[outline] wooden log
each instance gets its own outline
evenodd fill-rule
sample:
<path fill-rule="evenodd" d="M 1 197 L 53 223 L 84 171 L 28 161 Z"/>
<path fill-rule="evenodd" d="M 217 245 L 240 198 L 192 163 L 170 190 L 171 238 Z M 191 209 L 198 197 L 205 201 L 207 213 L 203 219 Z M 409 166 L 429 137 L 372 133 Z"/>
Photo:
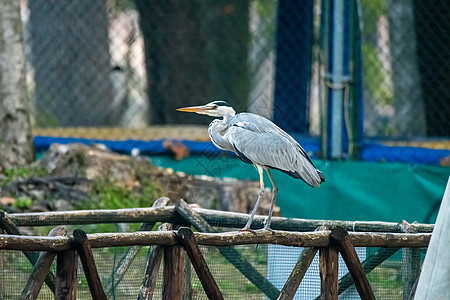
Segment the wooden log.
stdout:
<path fill-rule="evenodd" d="M 183 248 L 179 245 L 175 245 L 173 246 L 168 246 L 164 248 L 164 262 L 163 275 L 162 300 L 182 300 L 183 296 L 184 263 L 184 253 Z"/>
<path fill-rule="evenodd" d="M 224 246 L 228 246 L 252 244 L 278 244 L 287 246 L 306 247 L 325 247 L 329 245 L 328 238 L 330 231 L 303 232 L 269 231 L 259 230 L 251 232 L 240 231 L 236 232 L 229 232 L 217 234 L 213 233 L 195 233 L 197 242 L 201 245 L 216 246 L 220 247 Z M 430 233 L 416 234 L 384 233 L 354 233 L 350 232 L 349 235 L 350 240 L 355 247 L 376 247 L 397 248 L 408 247 L 415 248 L 426 247 L 431 237 Z"/>
<path fill-rule="evenodd" d="M 346 264 L 349 271 L 355 283 L 356 288 L 362 300 L 374 300 L 375 296 L 360 262 L 357 254 L 355 249 L 350 241 L 348 232 L 341 227 L 334 227 L 331 231 L 330 236 L 336 244 L 338 249 L 341 253 L 341 255 Z"/>
<path fill-rule="evenodd" d="M 28 213 L 12 214 L 9 215 L 13 222 L 18 226 L 41 226 L 64 225 L 79 225 L 90 224 L 113 223 L 138 223 L 161 222 L 171 222 L 173 218 L 173 206 L 169 207 L 151 208 L 108 209 L 92 210 L 61 211 L 53 212 Z"/>
<path fill-rule="evenodd" d="M 354 247 L 375 247 L 398 248 L 403 248 L 407 247 L 412 248 L 418 248 L 427 247 L 431 237 L 431 233 L 412 234 L 398 233 L 381 233 L 359 232 L 349 232 L 349 236 L 350 240 Z"/>
<path fill-rule="evenodd" d="M 37 297 L 46 278 L 49 272 L 54 259 L 57 253 L 54 252 L 41 252 L 34 266 L 33 270 L 23 291 L 20 299 L 25 300 L 37 299 Z M 49 233 L 48 236 L 64 236 L 67 232 L 66 228 L 61 226 L 53 228 Z"/>
<path fill-rule="evenodd" d="M 136 232 L 134 233 L 111 233 L 89 234 L 91 248 L 115 247 L 120 246 L 132 246 L 139 245 L 143 246 L 154 245 L 174 245 L 178 243 L 174 232 Z M 15 250 L 49 251 L 64 251 L 74 249 L 73 238 L 67 237 L 52 237 L 30 236 L 2 235 L 0 238 L 0 249 Z"/>
<path fill-rule="evenodd" d="M 400 224 L 392 222 L 366 221 L 345 221 L 323 220 L 316 220 L 293 218 L 273 217 L 271 223 L 271 228 L 274 230 L 297 231 L 312 231 L 323 225 L 329 228 L 336 226 L 340 226 L 348 231 L 361 232 L 403 232 Z M 244 227 L 250 215 L 241 213 L 221 211 L 201 208 L 193 208 L 205 220 L 210 224 L 220 224 L 220 227 L 239 228 Z M 420 233 L 428 233 L 433 231 L 434 225 L 432 224 L 425 224 L 415 223 L 411 225 Z M 256 227 L 262 227 L 266 216 L 262 216 L 256 215 L 253 221 Z"/>
<path fill-rule="evenodd" d="M 302 280 L 314 257 L 318 250 L 318 248 L 309 247 L 304 249 L 299 259 L 286 282 L 279 295 L 278 300 L 292 300 Z"/>
<path fill-rule="evenodd" d="M 55 284 L 55 300 L 76 300 L 77 280 L 78 259 L 78 255 L 76 251 L 70 250 L 69 251 L 65 251 L 57 253 L 57 264 Z"/>
<path fill-rule="evenodd" d="M 204 289 L 206 294 L 209 299 L 215 299 L 219 300 L 224 299 L 221 292 L 216 283 L 197 244 L 195 238 L 191 229 L 186 227 L 182 227 L 177 231 L 177 235 L 184 249 L 188 255 L 191 262 Z"/>
<path fill-rule="evenodd" d="M 76 244 L 75 246 L 83 266 L 83 268 L 92 298 L 97 300 L 107 299 L 103 289 L 101 283 L 95 263 L 89 240 L 85 232 L 76 228 L 73 232 L 73 237 Z"/>
<path fill-rule="evenodd" d="M 200 245 L 204 245 L 220 247 L 239 245 L 264 244 L 276 244 L 288 246 L 305 247 L 326 247 L 329 243 L 329 231 L 313 232 L 301 232 L 299 233 L 283 231 L 278 231 L 274 232 L 265 230 L 258 230 L 256 231 L 242 231 L 218 233 L 195 233 L 197 241 Z"/>
<path fill-rule="evenodd" d="M 4 230 L 7 233 L 13 235 L 21 235 L 21 233 L 17 227 L 17 226 L 15 223 L 6 212 L 0 210 L 0 228 Z"/>
<path fill-rule="evenodd" d="M 105 292 L 107 297 L 111 297 L 113 289 L 117 286 L 122 279 L 128 269 L 142 246 L 130 246 L 121 257 L 117 266 L 114 270 L 112 275 L 105 284 Z M 166 197 L 162 197 L 154 201 L 152 208 L 164 207 L 169 203 L 170 199 Z M 148 223 L 142 223 L 137 231 L 151 231 L 154 226 L 157 222 L 150 222 Z"/>
<path fill-rule="evenodd" d="M 0 211 L 0 226 L 8 235 L 21 236 L 22 234 L 13 221 L 4 211 Z M 54 274 L 50 271 L 44 280 L 46 284 L 54 294 L 55 291 L 55 278 Z M 38 258 L 38 253 L 36 252 L 24 251 L 28 249 L 23 249 L 23 253 L 33 266 L 34 266 Z M 1 244 L 0 240 L 0 249 L 2 249 Z M 20 250 L 22 249 L 17 249 Z"/>
<path fill-rule="evenodd" d="M 279 290 L 254 268 L 253 265 L 243 258 L 237 250 L 231 247 L 219 248 L 219 252 L 242 274 L 270 299 L 276 299 L 279 294 Z M 179 214 L 184 219 L 202 233 L 200 234 L 195 234 L 195 238 L 199 243 L 199 238 L 206 236 L 219 236 L 221 239 L 227 233 L 213 234 L 217 231 L 205 221 L 201 216 L 188 206 L 186 202 L 181 199 L 175 207 L 175 212 Z M 251 237 L 254 234 L 250 232 L 241 232 L 237 234 L 242 234 L 247 238 Z"/>
<path fill-rule="evenodd" d="M 402 266 L 401 270 L 403 286 L 403 300 L 408 300 L 414 285 L 419 275 L 421 266 L 421 254 L 419 249 L 403 248 L 402 251 Z M 413 225 L 404 220 L 400 223 L 404 233 L 415 233 L 416 229 L 411 226 Z"/>
<path fill-rule="evenodd" d="M 369 273 L 378 266 L 394 254 L 400 249 L 398 248 L 379 248 L 378 250 L 365 260 L 361 263 L 365 274 Z M 342 293 L 355 283 L 350 273 L 346 273 L 339 281 L 339 294 Z"/>
<path fill-rule="evenodd" d="M 327 238 L 330 232 L 329 231 L 307 232 L 297 232 L 271 231 L 258 230 L 253 232 L 242 232 L 242 231 L 222 233 L 211 233 L 195 232 L 194 235 L 199 245 L 222 247 L 226 247 L 238 245 L 259 244 L 276 244 L 288 246 L 305 247 L 325 247 L 329 245 Z M 123 233 L 107 233 L 89 234 L 88 237 L 90 241 L 91 248 L 97 248 L 141 245 L 142 246 L 155 245 L 170 246 L 178 243 L 175 232 L 170 231 L 168 232 L 145 232 Z M 350 232 L 349 235 L 350 240 L 355 247 L 374 247 L 397 248 L 422 248 L 427 246 L 431 237 L 430 233 L 413 234 L 387 233 L 354 233 Z M 48 237 L 5 235 L 0 235 L 0 249 L 14 250 L 51 251 L 64 251 L 73 249 L 73 239 L 68 237 Z"/>
<path fill-rule="evenodd" d="M 161 208 L 140 208 L 108 210 L 89 210 L 58 212 L 22 213 L 8 214 L 12 221 L 18 226 L 44 226 L 67 225 L 95 224 L 102 223 L 131 223 L 154 222 L 163 222 L 176 223 L 174 219 L 174 206 L 168 206 Z M 322 220 L 314 220 L 293 218 L 273 217 L 271 224 L 271 228 L 275 230 L 297 231 L 312 231 L 322 225 L 329 227 L 340 226 L 348 231 L 361 232 L 403 232 L 401 224 L 390 222 L 364 221 L 344 221 Z M 248 220 L 249 214 L 221 211 L 199 208 L 193 208 L 200 216 L 210 224 L 220 224 L 221 227 L 236 228 L 242 228 Z M 434 224 L 424 224 L 414 223 L 410 225 L 419 233 L 429 233 L 433 231 Z M 265 216 L 255 216 L 254 221 L 256 227 L 262 227 Z"/>
<path fill-rule="evenodd" d="M 146 268 L 142 284 L 140 288 L 138 296 L 138 300 L 149 300 L 153 298 L 154 291 L 162 258 L 163 256 L 164 246 L 154 245 L 149 248 L 149 254 Z M 171 229 L 171 224 L 167 223 L 163 223 L 163 224 L 159 226 L 158 231 L 167 231 Z"/>
<path fill-rule="evenodd" d="M 321 294 L 320 299 L 325 300 L 338 300 L 338 253 L 337 248 L 331 246 L 324 248 L 320 248 L 319 253 L 319 268 L 321 280 Z"/>
<path fill-rule="evenodd" d="M 4 211 L 0 211 L 0 228 L 2 228 L 7 234 L 20 236 L 22 234 L 13 221 Z M 24 254 L 31 263 L 34 266 L 38 257 L 38 253 L 34 252 L 27 251 L 23 251 Z"/>

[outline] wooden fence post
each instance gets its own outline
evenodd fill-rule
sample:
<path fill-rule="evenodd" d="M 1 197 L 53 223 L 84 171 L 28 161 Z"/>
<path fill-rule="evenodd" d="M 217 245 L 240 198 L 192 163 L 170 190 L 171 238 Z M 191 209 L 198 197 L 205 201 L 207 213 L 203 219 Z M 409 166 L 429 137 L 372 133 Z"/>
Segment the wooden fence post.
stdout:
<path fill-rule="evenodd" d="M 364 273 L 366 274 L 370 273 L 374 269 L 394 254 L 400 249 L 398 248 L 379 248 L 378 250 L 365 260 L 361 263 Z M 343 293 L 347 289 L 354 284 L 353 278 L 349 272 L 340 278 L 339 283 L 339 294 Z"/>
<path fill-rule="evenodd" d="M 33 270 L 23 291 L 20 299 L 25 300 L 29 300 L 36 299 L 47 276 L 50 270 L 52 264 L 56 255 L 56 252 L 41 252 L 34 266 Z M 59 226 L 52 229 L 48 235 L 49 236 L 62 236 L 66 235 L 67 231 L 63 226 Z"/>
<path fill-rule="evenodd" d="M 324 248 L 320 248 L 319 253 L 319 266 L 321 281 L 321 300 L 338 300 L 338 252 L 336 247 L 330 246 Z"/>
<path fill-rule="evenodd" d="M 343 260 L 344 260 L 355 283 L 356 288 L 362 300 L 375 300 L 374 294 L 362 267 L 355 249 L 351 243 L 349 239 L 349 235 L 347 231 L 341 227 L 334 227 L 331 231 L 330 236 L 337 246 L 338 249 L 341 253 Z"/>
<path fill-rule="evenodd" d="M 89 288 L 93 299 L 98 300 L 106 300 L 107 298 L 102 287 L 101 283 L 95 263 L 95 262 L 88 238 L 85 232 L 76 228 L 73 232 L 73 237 L 76 243 L 76 249 L 80 258 Z"/>
<path fill-rule="evenodd" d="M 221 292 L 216 283 L 197 244 L 195 238 L 191 229 L 186 227 L 182 227 L 177 230 L 177 235 L 183 247 L 188 255 L 190 260 L 207 295 L 209 299 L 220 300 L 224 299 Z"/>
<path fill-rule="evenodd" d="M 149 251 L 149 255 L 145 272 L 142 285 L 141 285 L 138 296 L 138 300 L 149 300 L 153 298 L 154 291 L 162 258 L 163 256 L 164 246 L 155 245 L 150 247 Z M 159 226 L 158 231 L 167 231 L 171 229 L 171 224 L 167 223 L 163 223 L 163 224 Z"/>
<path fill-rule="evenodd" d="M 77 280 L 78 259 L 78 255 L 76 251 L 70 250 L 69 251 L 65 251 L 57 253 L 57 264 L 55 284 L 55 300 L 76 300 Z"/>
<path fill-rule="evenodd" d="M 117 286 L 122 279 L 128 269 L 142 246 L 130 246 L 122 256 L 117 266 L 114 270 L 114 275 L 109 278 L 105 284 L 105 292 L 108 297 L 110 297 L 114 288 Z M 164 207 L 169 203 L 170 199 L 166 197 L 162 197 L 154 201 L 152 207 L 155 208 Z M 142 223 L 137 231 L 151 231 L 156 222 L 151 222 L 147 223 Z"/>
<path fill-rule="evenodd" d="M 182 300 L 183 295 L 184 263 L 184 253 L 183 248 L 179 245 L 174 245 L 172 246 L 166 246 L 164 249 L 164 264 L 163 275 L 162 300 Z"/>

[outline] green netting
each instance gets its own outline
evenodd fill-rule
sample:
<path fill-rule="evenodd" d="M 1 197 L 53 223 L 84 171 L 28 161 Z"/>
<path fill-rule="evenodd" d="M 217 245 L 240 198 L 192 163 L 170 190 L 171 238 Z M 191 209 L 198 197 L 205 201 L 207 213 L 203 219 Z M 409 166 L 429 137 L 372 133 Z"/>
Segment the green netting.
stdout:
<path fill-rule="evenodd" d="M 442 198 L 450 171 L 450 167 L 441 167 L 425 165 L 414 165 L 395 163 L 379 163 L 352 161 L 341 162 L 337 161 L 315 161 L 316 166 L 326 175 L 326 181 L 319 189 L 314 189 L 308 186 L 300 180 L 296 180 L 278 171 L 274 171 L 273 175 L 279 189 L 277 203 L 283 216 L 312 219 L 381 221 L 396 222 L 403 220 L 414 222 L 432 223 L 436 220 L 438 206 Z M 153 163 L 164 167 L 168 167 L 191 174 L 258 180 L 258 173 L 251 165 L 243 164 L 240 160 L 226 157 L 191 157 L 178 161 L 165 156 L 152 157 Z M 265 176 L 266 187 L 270 187 L 270 180 Z"/>

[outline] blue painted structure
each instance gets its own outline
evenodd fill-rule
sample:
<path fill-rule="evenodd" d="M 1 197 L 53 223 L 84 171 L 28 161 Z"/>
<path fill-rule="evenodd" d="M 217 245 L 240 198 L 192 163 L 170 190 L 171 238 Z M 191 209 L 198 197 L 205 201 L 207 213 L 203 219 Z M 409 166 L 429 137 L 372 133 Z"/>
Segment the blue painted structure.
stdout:
<path fill-rule="evenodd" d="M 421 148 L 415 147 L 402 147 L 386 146 L 376 142 L 364 143 L 361 152 L 361 158 L 363 161 L 376 162 L 396 162 L 414 164 L 422 164 L 439 165 L 440 159 L 450 156 L 450 150 Z M 138 149 L 141 154 L 147 155 L 170 154 L 170 151 L 163 147 L 163 140 L 146 141 L 140 140 L 125 140 L 119 141 L 92 139 L 35 136 L 34 138 L 35 152 L 41 152 L 45 151 L 54 143 L 64 144 L 73 143 L 81 143 L 87 145 L 95 143 L 104 144 L 108 149 L 119 153 L 130 154 L 133 149 Z M 184 145 L 190 149 L 191 155 L 217 155 L 222 153 L 226 155 L 234 156 L 234 154 L 229 152 L 223 151 L 217 148 L 210 142 L 201 142 L 185 140 L 180 140 Z M 317 158 L 315 154 L 319 151 L 319 140 L 314 138 L 302 138 L 300 142 L 305 151 L 313 158 Z"/>

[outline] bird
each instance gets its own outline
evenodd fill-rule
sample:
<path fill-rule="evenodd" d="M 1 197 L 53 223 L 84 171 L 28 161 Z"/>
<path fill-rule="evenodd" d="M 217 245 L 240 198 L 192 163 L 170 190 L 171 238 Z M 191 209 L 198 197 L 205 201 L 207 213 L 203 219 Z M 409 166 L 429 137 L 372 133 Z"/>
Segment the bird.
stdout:
<path fill-rule="evenodd" d="M 318 188 L 325 180 L 325 176 L 316 167 L 306 152 L 295 139 L 271 121 L 259 115 L 245 112 L 237 114 L 230 104 L 222 100 L 217 100 L 203 105 L 178 108 L 177 111 L 195 113 L 215 117 L 208 127 L 208 131 L 211 141 L 217 148 L 235 153 L 239 159 L 246 163 L 254 165 L 259 174 L 260 190 L 255 205 L 245 226 L 241 230 L 250 231 L 251 226 L 265 189 L 263 174 L 265 169 L 272 184 L 272 197 L 268 215 L 265 219 L 263 230 L 270 230 L 273 210 L 276 199 L 278 188 L 271 174 L 271 169 L 279 170 L 296 179 L 300 179 L 313 188 Z"/>

